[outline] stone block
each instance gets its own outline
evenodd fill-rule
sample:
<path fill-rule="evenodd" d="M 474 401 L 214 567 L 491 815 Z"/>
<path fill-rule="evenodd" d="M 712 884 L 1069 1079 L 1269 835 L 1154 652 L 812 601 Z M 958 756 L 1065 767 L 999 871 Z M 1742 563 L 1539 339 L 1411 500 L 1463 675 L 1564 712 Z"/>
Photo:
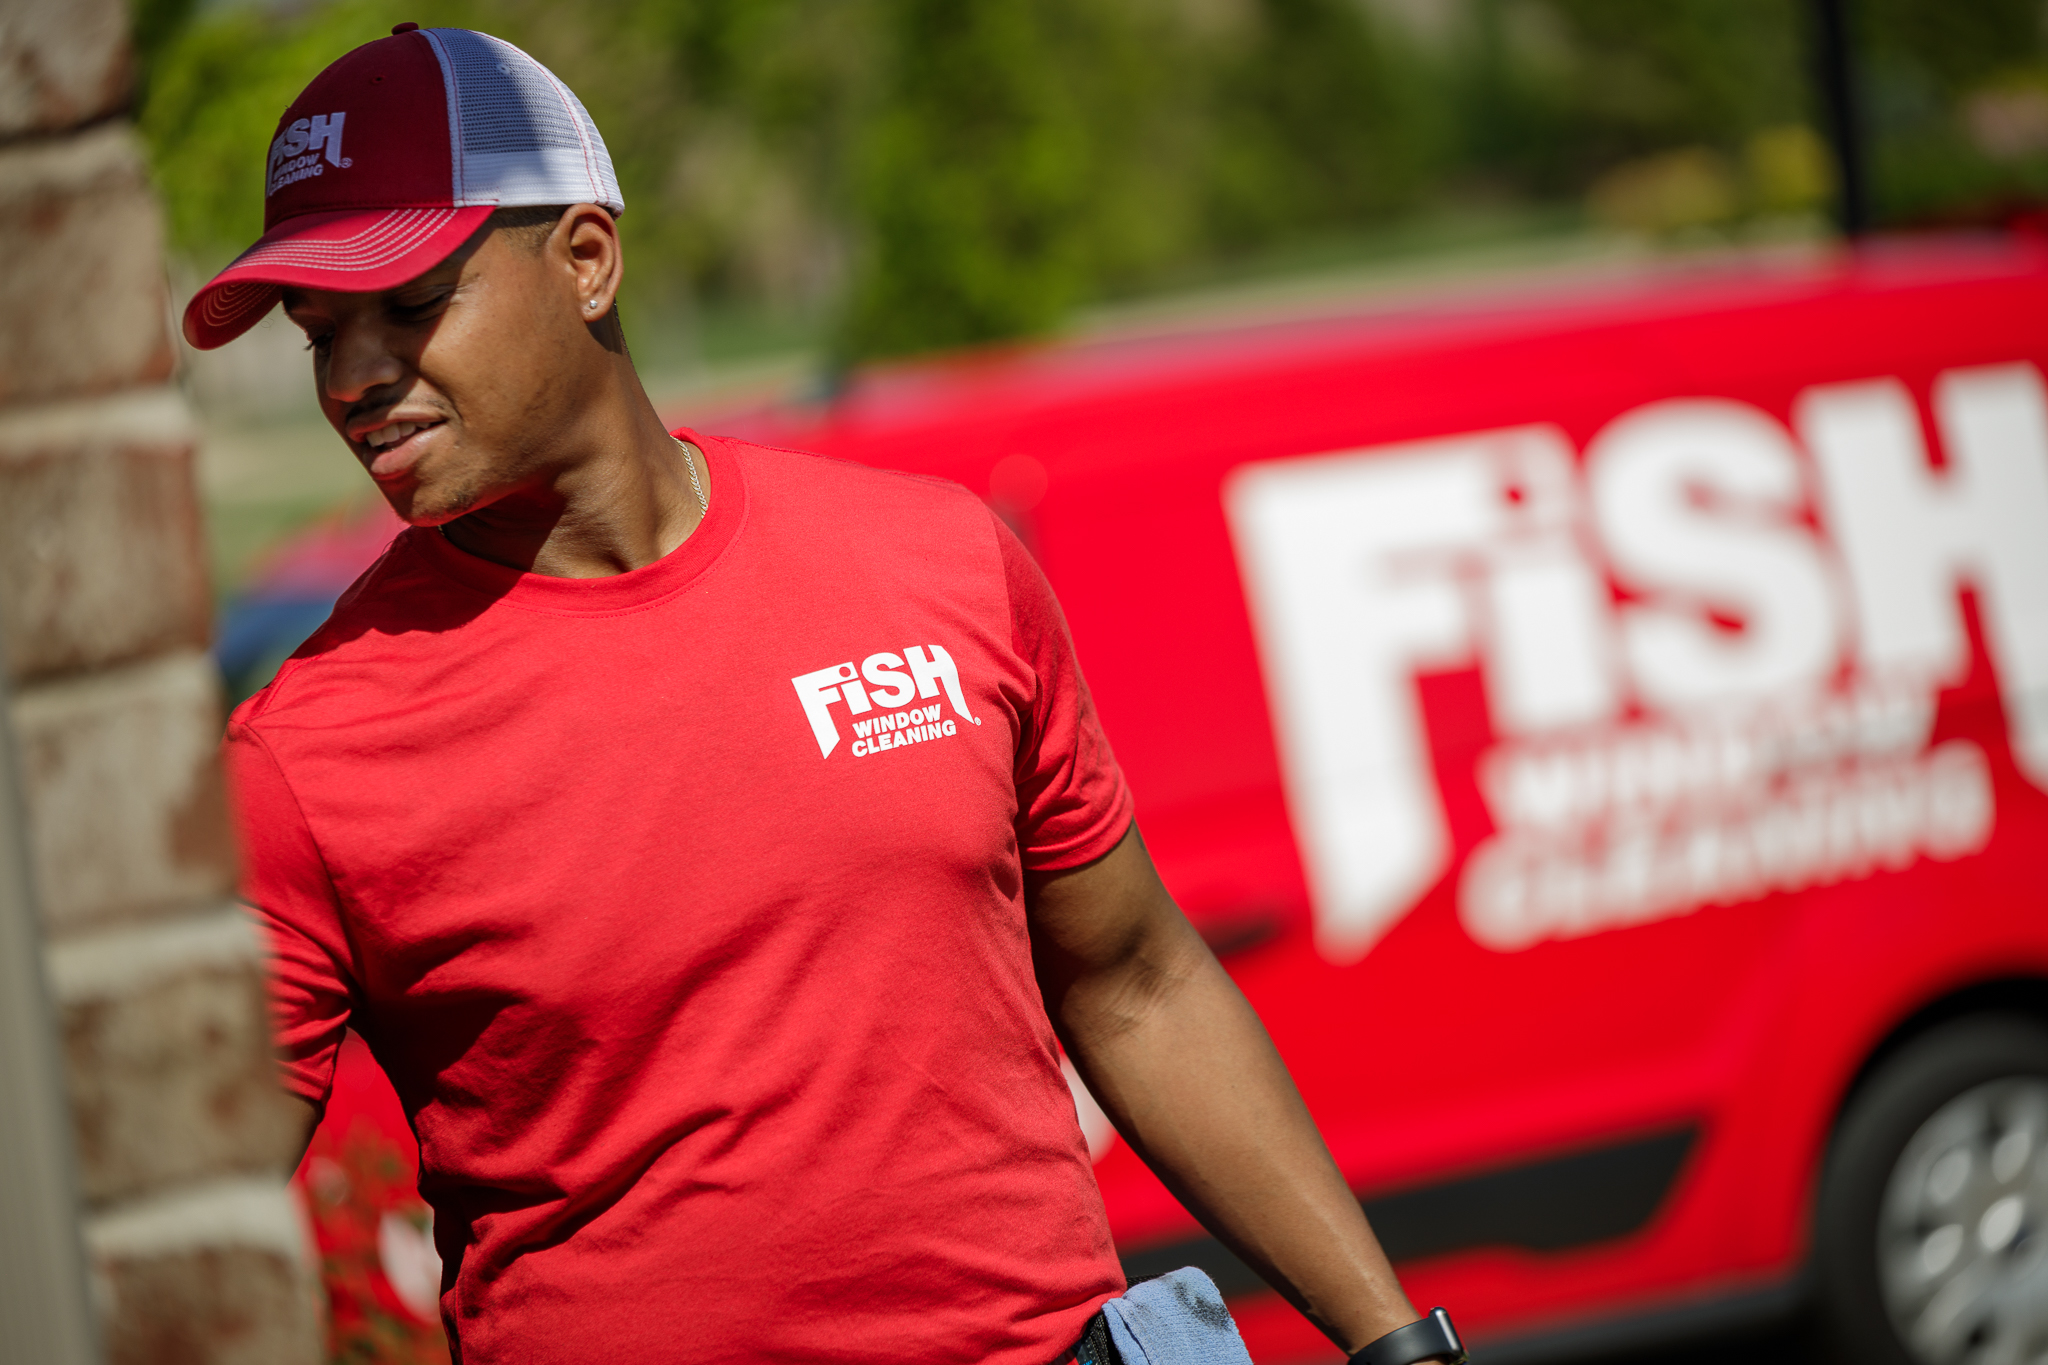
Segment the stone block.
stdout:
<path fill-rule="evenodd" d="M 128 101 L 132 77 L 126 6 L 119 0 L 10 0 L 0 8 L 0 139 L 70 128 L 121 110 Z"/>
<path fill-rule="evenodd" d="M 49 951 L 49 973 L 57 1003 L 83 1192 L 90 1205 L 134 1197 L 161 1186 L 247 1172 L 284 1174 L 298 1154 L 299 1116 L 277 1086 L 257 934 L 241 910 L 230 908 L 174 921 L 125 928 L 63 940 Z"/>
<path fill-rule="evenodd" d="M 320 1359 L 317 1290 L 308 1272 L 307 1235 L 284 1187 L 275 1180 L 226 1182 L 178 1190 L 89 1220 L 86 1232 L 106 1310 L 107 1357 L 111 1365 L 315 1365 Z"/>
<path fill-rule="evenodd" d="M 210 604 L 193 470 L 194 433 L 186 404 L 174 388 L 158 387 L 91 399 L 0 409 L 0 597 L 7 663 L 16 680 L 117 664 L 173 650 L 203 648 L 208 640 Z"/>
<path fill-rule="evenodd" d="M 114 922 L 180 915 L 196 905 L 225 900 L 232 890 L 235 866 L 217 750 L 222 724 L 218 677 L 206 654 L 192 650 L 119 669 L 22 688 L 13 708 L 34 861 L 46 927 L 53 939 Z"/>
<path fill-rule="evenodd" d="M 109 1365 L 317 1365 L 321 1358 L 314 1310 L 302 1290 L 299 1276 L 276 1254 L 248 1247 L 198 1248 L 174 1255 L 113 1263 L 103 1273 L 113 1303 L 104 1328 Z"/>
<path fill-rule="evenodd" d="M 167 328 L 160 218 L 132 130 L 118 120 L 67 136 L 0 147 L 0 255 L 8 264 L 0 274 L 0 314 L 9 324 L 0 330 L 0 404 L 40 401 L 165 381 L 172 372 L 174 353 Z"/>

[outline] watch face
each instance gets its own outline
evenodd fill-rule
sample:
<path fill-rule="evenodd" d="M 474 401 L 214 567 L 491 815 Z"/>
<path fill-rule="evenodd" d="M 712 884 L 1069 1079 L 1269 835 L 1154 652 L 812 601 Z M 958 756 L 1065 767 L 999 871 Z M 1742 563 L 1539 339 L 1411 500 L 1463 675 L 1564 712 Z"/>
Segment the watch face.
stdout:
<path fill-rule="evenodd" d="M 1463 1365 L 1467 1355 L 1448 1312 L 1440 1306 L 1432 1310 L 1428 1320 L 1441 1330 L 1445 1346 L 1449 1353 L 1442 1358 L 1450 1365 Z"/>
<path fill-rule="evenodd" d="M 1442 1362 L 1446 1365 L 1465 1365 L 1467 1355 L 1446 1310 L 1437 1306 L 1428 1316 L 1391 1332 L 1364 1347 L 1350 1358 L 1351 1365 L 1421 1365 L 1425 1362 Z"/>

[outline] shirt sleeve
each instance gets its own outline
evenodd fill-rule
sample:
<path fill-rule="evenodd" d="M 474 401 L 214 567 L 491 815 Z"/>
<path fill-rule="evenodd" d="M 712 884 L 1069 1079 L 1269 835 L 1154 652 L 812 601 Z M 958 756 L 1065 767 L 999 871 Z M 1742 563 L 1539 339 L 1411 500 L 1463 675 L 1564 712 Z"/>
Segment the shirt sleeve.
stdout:
<path fill-rule="evenodd" d="M 1111 851 L 1127 830 L 1133 817 L 1131 793 L 1102 731 L 1058 601 L 1033 558 L 998 519 L 995 530 L 1001 549 L 1011 614 L 1012 648 L 1033 674 L 1035 689 L 1017 748 L 1015 778 L 1018 799 L 1017 834 L 1023 867 L 1037 872 L 1082 866 Z"/>
<path fill-rule="evenodd" d="M 234 723 L 229 728 L 223 749 L 243 855 L 243 897 L 267 938 L 273 1032 L 285 1087 L 324 1112 L 337 1056 L 350 1017 L 353 994 L 350 950 L 332 881 L 296 796 L 268 744 L 249 725 Z"/>

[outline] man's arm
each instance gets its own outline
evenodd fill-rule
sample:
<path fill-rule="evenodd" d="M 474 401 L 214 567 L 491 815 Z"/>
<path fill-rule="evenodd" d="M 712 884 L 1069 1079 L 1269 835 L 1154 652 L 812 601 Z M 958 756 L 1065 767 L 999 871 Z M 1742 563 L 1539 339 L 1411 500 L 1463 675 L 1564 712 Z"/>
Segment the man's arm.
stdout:
<path fill-rule="evenodd" d="M 319 1121 L 319 1111 L 313 1103 L 296 1094 L 286 1091 L 285 1095 L 299 1135 L 295 1157 L 292 1166 L 294 1170 L 303 1162 Z"/>
<path fill-rule="evenodd" d="M 1259 1019 L 1165 890 L 1134 825 L 1110 853 L 1083 868 L 1030 875 L 1027 892 L 1036 973 L 1053 1026 L 1086 1083 L 1123 1136 L 1189 1210 L 1348 1353 L 1417 1318 L 1353 1195 L 1349 1191 Z"/>

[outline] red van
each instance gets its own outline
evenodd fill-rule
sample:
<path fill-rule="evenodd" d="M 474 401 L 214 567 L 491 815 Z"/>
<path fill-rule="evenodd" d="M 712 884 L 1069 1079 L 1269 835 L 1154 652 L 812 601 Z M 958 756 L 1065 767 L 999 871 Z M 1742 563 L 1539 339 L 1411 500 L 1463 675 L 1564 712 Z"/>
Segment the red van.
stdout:
<path fill-rule="evenodd" d="M 1848 1358 L 1862 1362 L 2048 1362 L 2048 327 L 2048 245 L 1991 239 L 1714 265 L 1221 331 L 1029 349 L 877 372 L 825 407 L 754 414 L 723 430 L 967 483 L 1012 521 L 1057 588 L 1158 866 L 1265 1020 L 1417 1303 L 1450 1305 L 1486 1364 L 1555 1359 L 1816 1308 Z M 1333 1358 L 1330 1346 L 1192 1221 L 1076 1089 L 1114 1228 L 1133 1274 L 1199 1263 L 1222 1284 L 1261 1365 Z"/>
<path fill-rule="evenodd" d="M 1492 1365 L 1822 1303 L 1858 1361 L 2048 1361 L 2048 402 L 2048 251 L 2024 241 L 1877 249 L 1836 259 L 1712 266 L 1572 290 L 928 365 L 867 378 L 827 409 L 751 423 L 750 436 L 965 482 L 1007 511 L 1057 588 L 1162 874 L 1260 1011 L 1418 1302 L 1450 1304 Z M 1099 1180 L 1133 1271 L 1201 1263 L 1224 1285 L 1261 1362 L 1328 1357 L 1328 1346 L 1192 1222 L 1130 1151 L 1097 1128 Z"/>

